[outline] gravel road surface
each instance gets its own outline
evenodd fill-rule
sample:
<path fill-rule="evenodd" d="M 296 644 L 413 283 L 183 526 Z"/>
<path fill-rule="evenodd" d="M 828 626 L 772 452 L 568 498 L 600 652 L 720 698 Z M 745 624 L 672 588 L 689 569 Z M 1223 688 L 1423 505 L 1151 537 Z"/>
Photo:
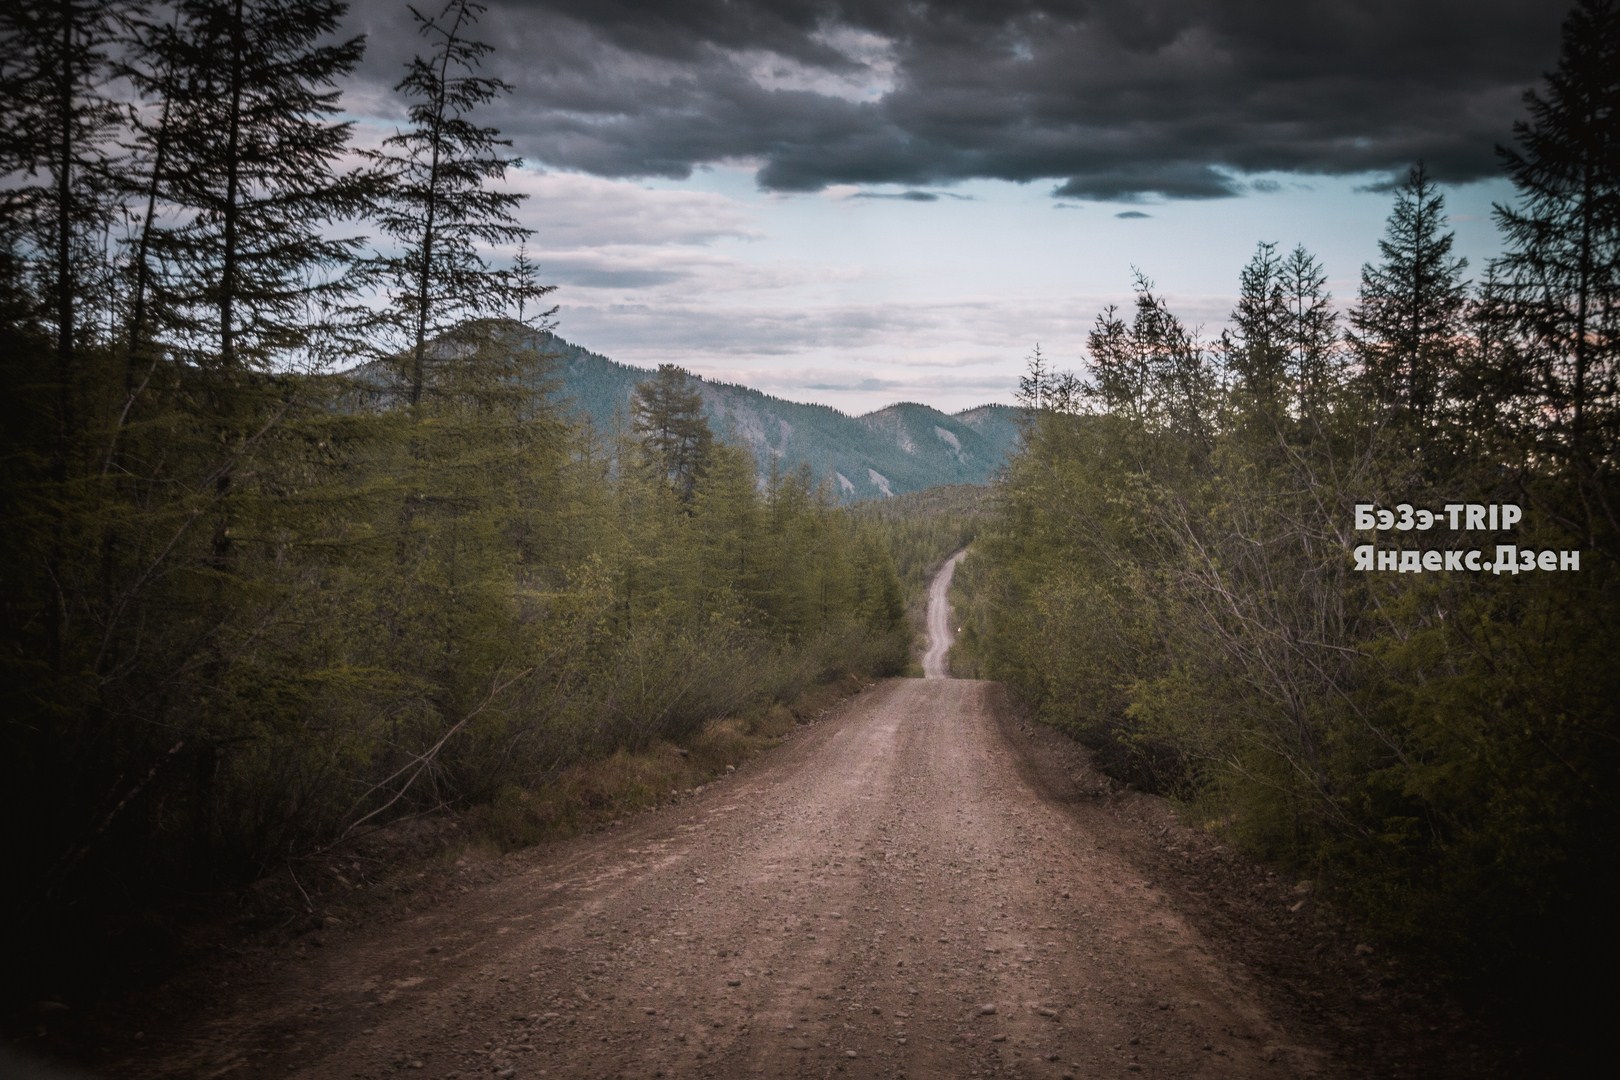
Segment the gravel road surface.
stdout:
<path fill-rule="evenodd" d="M 1299 1077 L 1334 1073 L 1328 1054 L 1290 1029 L 1252 976 L 1222 956 L 1107 833 L 1035 782 L 1041 765 L 1010 742 L 1000 688 L 989 682 L 938 678 L 886 680 L 699 795 L 592 835 L 509 857 L 500 874 L 397 922 L 351 928 L 226 990 L 216 1015 L 202 1015 L 157 1059 L 130 1062 L 133 1074 L 333 1078 L 430 1077 Z M 930 628 L 948 634 L 944 579 L 934 586 Z M 942 643 L 924 665 L 932 676 L 944 672 Z"/>

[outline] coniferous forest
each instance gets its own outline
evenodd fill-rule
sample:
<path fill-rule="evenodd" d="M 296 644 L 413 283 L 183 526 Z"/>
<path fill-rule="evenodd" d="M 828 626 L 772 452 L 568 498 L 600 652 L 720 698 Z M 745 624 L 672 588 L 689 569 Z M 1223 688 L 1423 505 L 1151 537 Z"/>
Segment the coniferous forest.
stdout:
<path fill-rule="evenodd" d="M 1305 878 L 1326 881 L 1390 941 L 1458 973 L 1477 995 L 1507 1001 L 1516 1020 L 1574 1037 L 1605 1007 L 1587 994 L 1616 964 L 1614 902 L 1620 839 L 1620 479 L 1620 14 L 1611 3 L 1587 0 L 1567 17 L 1557 69 L 1526 98 L 1527 114 L 1499 154 L 1517 200 L 1496 210 L 1502 254 L 1481 268 L 1454 257 L 1442 194 L 1420 164 L 1397 187 L 1377 261 L 1363 267 L 1358 295 L 1335 302 L 1310 251 L 1264 241 L 1241 272 L 1229 332 L 1200 341 L 1140 274 L 1133 310 L 1101 312 L 1088 338 L 1090 378 L 1054 370 L 1037 350 L 1021 386 L 1027 428 L 990 522 L 958 577 L 959 605 L 973 610 L 955 670 L 1008 681 L 1046 718 L 1092 745 L 1118 776 L 1189 801 L 1203 820 Z"/>
<path fill-rule="evenodd" d="M 344 5 L 333 0 L 184 0 L 156 21 L 139 3 L 68 2 L 5 7 L 0 352 L 4 373 L 2 740 L 8 976 L 27 987 L 104 959 L 131 918 L 234 884 L 380 823 L 429 810 L 512 805 L 577 763 L 693 736 L 713 717 L 756 714 L 833 675 L 899 670 L 910 642 L 889 550 L 801 472 L 757 478 L 753 455 L 715 440 L 680 368 L 660 369 L 614 431 L 566 421 L 536 343 L 552 315 L 502 179 L 516 163 L 478 111 L 507 88 L 480 73 L 479 4 L 458 0 L 415 15 L 422 49 L 396 85 L 409 119 L 379 148 L 356 150 L 336 102 L 363 42 L 333 38 Z"/>
<path fill-rule="evenodd" d="M 1502 253 L 1483 267 L 1456 258 L 1441 190 L 1419 162 L 1394 189 L 1386 231 L 1354 297 L 1330 296 L 1326 269 L 1305 247 L 1264 240 L 1240 273 L 1230 330 L 1204 341 L 1141 273 L 1132 308 L 1097 315 L 1082 374 L 1056 370 L 1037 349 L 1021 385 L 1021 447 L 991 492 L 948 488 L 851 511 L 808 471 L 769 471 L 711 429 L 686 371 L 661 366 L 610 430 L 580 422 L 558 397 L 544 343 L 557 315 L 504 180 L 521 163 L 484 116 L 511 88 L 484 73 L 477 0 L 409 10 L 421 47 L 394 87 L 404 119 L 390 139 L 362 147 L 338 103 L 365 43 L 340 36 L 341 0 L 63 0 L 0 11 L 0 714 L 8 990 L 103 972 L 145 913 L 175 911 L 393 821 L 441 811 L 508 814 L 580 764 L 695 740 L 715 718 L 760 718 L 839 676 L 901 673 L 912 641 L 906 608 L 941 559 L 972 539 L 958 582 L 957 674 L 1003 680 L 1041 717 L 1086 742 L 1114 775 L 1181 800 L 1209 827 L 1324 887 L 1393 946 L 1546 1029 L 1590 1023 L 1603 1003 L 1572 990 L 1620 962 L 1612 916 L 1620 836 L 1620 14 L 1612 0 L 1580 0 L 1566 21 L 1561 55 L 1499 154 L 1516 198 L 1496 211 Z"/>

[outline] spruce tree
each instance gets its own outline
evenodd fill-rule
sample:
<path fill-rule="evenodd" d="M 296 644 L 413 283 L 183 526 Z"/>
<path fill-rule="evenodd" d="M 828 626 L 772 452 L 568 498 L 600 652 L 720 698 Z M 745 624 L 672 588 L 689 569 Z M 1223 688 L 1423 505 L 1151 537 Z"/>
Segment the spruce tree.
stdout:
<path fill-rule="evenodd" d="M 1363 375 L 1374 401 L 1405 417 L 1414 430 L 1430 425 L 1442 404 L 1446 379 L 1455 366 L 1466 295 L 1462 274 L 1467 262 L 1451 255 L 1455 234 L 1445 231 L 1444 198 L 1420 162 L 1395 191 L 1395 204 L 1379 245 L 1382 263 L 1363 265 L 1359 302 L 1350 314 L 1352 344 L 1363 366 Z"/>
<path fill-rule="evenodd" d="M 1275 243 L 1262 242 L 1241 273 L 1239 301 L 1231 316 L 1235 331 L 1224 336 L 1227 364 L 1248 404 L 1268 414 L 1276 414 L 1283 404 L 1283 393 L 1288 357 L 1288 311 L 1285 298 L 1281 259 L 1277 255 Z"/>
<path fill-rule="evenodd" d="M 1565 21 L 1559 67 L 1546 77 L 1545 92 L 1528 91 L 1525 96 L 1531 119 L 1514 124 L 1517 149 L 1498 148 L 1518 195 L 1516 207 L 1496 207 L 1496 219 L 1509 246 L 1499 266 L 1505 282 L 1498 308 L 1520 337 L 1551 449 L 1585 471 L 1611 454 L 1620 431 L 1616 399 L 1620 360 L 1620 10 L 1612 0 L 1581 0 Z"/>
<path fill-rule="evenodd" d="M 435 17 L 410 9 L 420 35 L 430 43 L 430 52 L 413 58 L 395 89 L 409 100 L 408 128 L 395 133 L 369 158 L 388 183 L 375 220 L 396 248 L 375 263 L 390 297 L 393 335 L 387 345 L 405 359 L 403 395 L 411 407 L 419 404 L 428 388 L 429 345 L 450 333 L 464 337 L 488 329 L 487 318 L 514 316 L 532 325 L 541 326 L 551 313 L 537 304 L 552 288 L 536 283 L 526 250 L 520 248 L 516 267 L 493 267 L 487 255 L 492 248 L 522 244 L 533 232 L 519 225 L 514 214 L 524 196 L 498 189 L 508 170 L 522 163 L 504 152 L 512 145 L 495 128 L 477 124 L 474 112 L 512 89 L 504 81 L 478 73 L 492 47 L 469 36 L 486 8 L 473 0 L 449 0 Z M 446 343 L 450 354 L 471 342 Z"/>
<path fill-rule="evenodd" d="M 164 125 L 142 130 L 155 171 L 154 191 L 166 212 L 150 229 L 151 256 L 169 269 L 160 283 L 170 345 L 203 369 L 230 373 L 310 362 L 330 312 L 348 303 L 358 281 L 352 276 L 361 237 L 331 235 L 364 212 L 372 189 L 357 171 L 343 171 L 341 159 L 348 148 L 351 124 L 339 120 L 339 80 L 353 70 L 364 50 L 361 38 L 329 42 L 347 5 L 339 0 L 182 0 L 177 29 L 152 28 L 139 81 L 163 106 Z"/>

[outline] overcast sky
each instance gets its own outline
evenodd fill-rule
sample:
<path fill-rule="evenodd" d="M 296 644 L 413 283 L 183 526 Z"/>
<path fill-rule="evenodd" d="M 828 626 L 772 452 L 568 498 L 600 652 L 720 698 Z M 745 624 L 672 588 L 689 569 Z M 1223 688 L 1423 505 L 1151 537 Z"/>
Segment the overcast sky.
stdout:
<path fill-rule="evenodd" d="M 1260 240 L 1304 245 L 1324 262 L 1338 304 L 1353 303 L 1362 263 L 1373 259 L 1390 205 L 1387 185 L 1420 158 L 1443 184 L 1450 220 L 1472 273 L 1498 250 L 1490 204 L 1512 200 L 1493 153 L 1523 114 L 1522 94 L 1557 63 L 1559 0 L 651 0 L 492 0 L 474 35 L 497 47 L 485 67 L 515 88 L 481 116 L 509 136 L 526 165 L 511 183 L 531 195 L 521 212 L 543 280 L 557 284 L 558 332 L 573 342 L 631 364 L 679 363 L 701 374 L 859 413 L 904 399 L 955 410 L 990 401 L 1008 402 L 1035 342 L 1062 367 L 1081 367 L 1085 334 L 1102 305 L 1127 302 L 1133 265 L 1152 277 L 1178 314 L 1213 337 L 1230 311 L 1240 269 Z M 365 127 L 388 134 L 404 112 L 391 90 L 419 39 L 401 0 L 356 0 L 348 19 L 370 44 L 348 106 Z"/>

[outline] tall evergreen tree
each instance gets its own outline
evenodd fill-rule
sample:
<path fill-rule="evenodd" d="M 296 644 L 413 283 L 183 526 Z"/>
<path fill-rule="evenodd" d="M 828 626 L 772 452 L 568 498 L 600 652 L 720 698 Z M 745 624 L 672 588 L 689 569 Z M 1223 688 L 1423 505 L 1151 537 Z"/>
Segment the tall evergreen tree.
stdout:
<path fill-rule="evenodd" d="M 1224 336 L 1228 367 L 1237 380 L 1237 388 L 1251 406 L 1275 414 L 1285 403 L 1283 390 L 1288 362 L 1289 315 L 1284 292 L 1282 261 L 1277 254 L 1275 243 L 1262 242 L 1241 273 L 1239 301 L 1231 317 L 1235 331 Z"/>
<path fill-rule="evenodd" d="M 1016 398 L 1019 405 L 1031 417 L 1047 407 L 1052 378 L 1051 369 L 1038 342 L 1026 363 L 1026 373 L 1020 377 Z"/>
<path fill-rule="evenodd" d="M 1185 439 L 1189 447 L 1204 448 L 1213 434 L 1214 397 L 1218 383 L 1208 352 L 1170 309 L 1163 297 L 1154 293 L 1152 281 L 1138 271 L 1135 282 L 1136 310 L 1131 332 L 1134 351 L 1146 372 L 1149 384 L 1150 412 L 1158 426 Z"/>
<path fill-rule="evenodd" d="M 1343 377 L 1343 358 L 1339 343 L 1337 314 L 1333 308 L 1331 295 L 1326 289 L 1327 272 L 1302 245 L 1297 245 L 1282 262 L 1279 271 L 1283 300 L 1287 313 L 1285 322 L 1286 372 L 1294 394 L 1294 404 L 1301 421 L 1320 421 L 1333 392 Z"/>
<path fill-rule="evenodd" d="M 104 90 L 117 72 L 110 56 L 118 40 L 120 19 L 129 13 L 129 1 L 55 0 L 34 5 L 8 5 L 0 17 L 0 96 L 7 104 L 0 117 L 0 175 L 7 179 L 0 194 L 0 244 L 22 258 L 43 321 L 51 326 L 58 367 L 69 367 L 81 333 L 86 292 L 107 280 L 102 241 L 117 211 L 121 150 L 116 143 L 129 114 L 127 107 Z"/>
<path fill-rule="evenodd" d="M 473 112 L 512 89 L 503 80 L 479 74 L 481 63 L 492 47 L 469 36 L 486 8 L 475 0 L 449 0 L 435 17 L 410 9 L 420 35 L 430 43 L 430 52 L 413 57 L 396 89 L 409 99 L 409 127 L 390 136 L 370 158 L 389 183 L 376 220 L 397 248 L 378 261 L 392 304 L 392 316 L 398 336 L 389 346 L 402 348 L 407 362 L 403 394 L 414 408 L 428 387 L 427 367 L 431 340 L 458 329 L 471 332 L 486 324 L 471 320 L 511 314 L 537 325 L 552 313 L 539 308 L 538 301 L 552 290 L 535 282 L 526 251 L 520 249 L 516 268 L 492 267 L 488 249 L 521 244 L 532 232 L 518 224 L 514 213 L 524 196 L 497 187 L 520 160 L 504 154 L 510 143 L 494 128 L 475 123 Z"/>
<path fill-rule="evenodd" d="M 1518 194 L 1516 207 L 1496 207 L 1496 219 L 1510 247 L 1499 265 L 1506 282 L 1501 308 L 1521 339 L 1552 450 L 1586 471 L 1612 453 L 1620 434 L 1616 379 L 1620 374 L 1620 8 L 1611 0 L 1580 0 L 1564 23 L 1559 67 L 1547 76 L 1544 94 L 1531 90 L 1524 95 L 1531 119 L 1514 124 L 1517 149 L 1498 149 Z"/>
<path fill-rule="evenodd" d="M 143 130 L 155 174 L 156 199 L 165 208 L 164 220 L 153 223 L 149 242 L 153 256 L 169 270 L 160 285 L 171 344 L 203 369 L 230 373 L 310 360 L 310 350 L 326 325 L 322 314 L 347 302 L 356 282 L 352 274 L 361 237 L 333 237 L 334 228 L 361 215 L 371 190 L 360 173 L 341 169 L 352 124 L 337 119 L 340 79 L 354 69 L 364 49 L 360 38 L 329 42 L 347 5 L 341 0 L 183 0 L 177 29 L 153 28 L 139 80 L 148 92 L 162 99 L 164 124 Z"/>
<path fill-rule="evenodd" d="M 654 378 L 641 383 L 635 388 L 632 404 L 633 427 L 640 439 L 649 464 L 689 506 L 692 502 L 697 486 L 707 472 L 714 445 L 713 434 L 704 416 L 701 394 L 691 384 L 689 374 L 675 364 L 661 364 Z"/>
<path fill-rule="evenodd" d="M 1134 346 L 1131 330 L 1120 316 L 1117 306 L 1109 305 L 1096 318 L 1087 340 L 1091 377 L 1084 391 L 1086 397 L 1103 411 L 1141 421 L 1145 415 L 1148 391 L 1148 377 L 1145 359 Z"/>
<path fill-rule="evenodd" d="M 128 110 L 104 91 L 114 72 L 110 56 L 127 3 L 101 3 L 94 0 L 53 0 L 49 3 L 5 5 L 0 17 L 0 193 L 0 284 L 9 294 L 3 307 L 9 348 L 6 396 L 21 395 L 15 406 L 28 414 L 6 434 L 13 439 L 42 422 L 50 433 L 40 444 L 15 448 L 33 459 L 9 479 L 43 474 L 49 488 L 34 487 L 25 498 L 49 519 L 48 537 L 36 551 L 46 564 L 37 601 L 50 670 L 60 673 L 64 663 L 64 618 L 72 600 L 67 569 L 70 519 L 84 508 L 73 504 L 69 480 L 81 448 L 83 421 L 76 388 L 85 380 L 81 352 L 90 335 L 86 308 L 110 309 L 110 271 L 103 242 L 116 214 L 121 152 L 116 141 Z"/>
<path fill-rule="evenodd" d="M 1403 412 L 1415 427 L 1428 426 L 1442 402 L 1445 378 L 1455 364 L 1465 301 L 1464 260 L 1452 256 L 1454 233 L 1445 231 L 1444 198 L 1420 162 L 1395 191 L 1395 204 L 1379 245 L 1382 263 L 1363 265 L 1359 302 L 1351 312 L 1352 341 L 1374 400 Z"/>

